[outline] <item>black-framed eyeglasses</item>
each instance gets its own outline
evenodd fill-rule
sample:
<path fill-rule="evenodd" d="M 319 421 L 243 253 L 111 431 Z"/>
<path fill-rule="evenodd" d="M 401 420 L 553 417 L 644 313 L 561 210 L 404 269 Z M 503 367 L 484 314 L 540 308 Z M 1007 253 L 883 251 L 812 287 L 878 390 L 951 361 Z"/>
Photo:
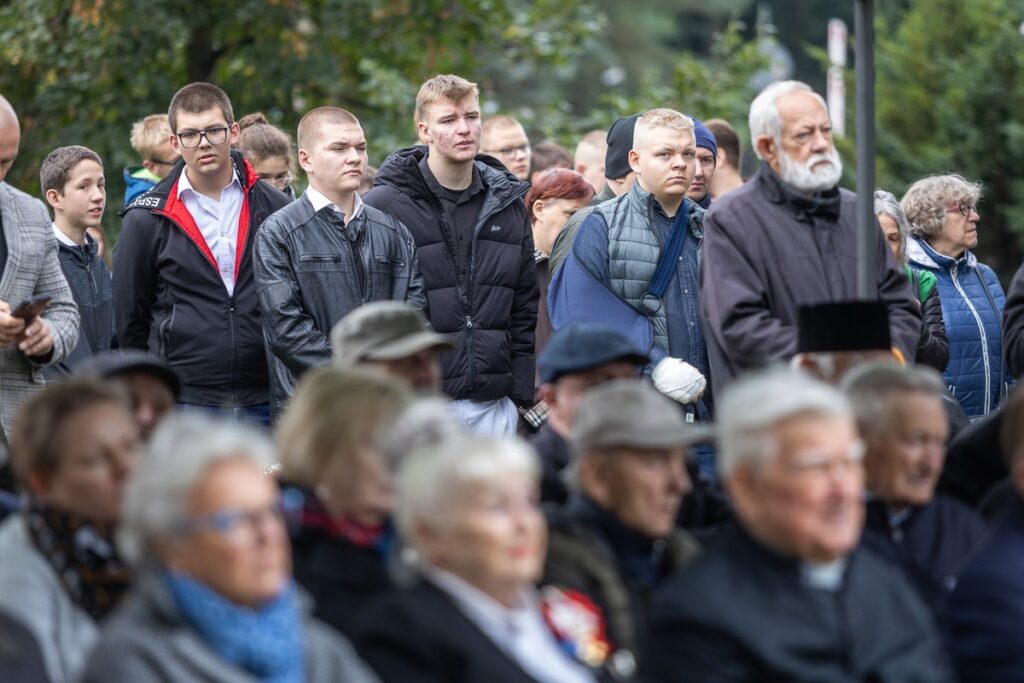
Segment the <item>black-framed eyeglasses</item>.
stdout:
<path fill-rule="evenodd" d="M 226 141 L 229 127 L 218 127 L 195 131 L 187 131 L 176 135 L 184 148 L 193 148 L 198 147 L 201 143 L 202 138 L 205 138 L 209 144 L 214 146 L 222 144 Z"/>
<path fill-rule="evenodd" d="M 173 166 L 177 163 L 177 159 L 171 161 L 155 158 L 151 158 L 148 160 L 157 165 L 166 166 Z"/>

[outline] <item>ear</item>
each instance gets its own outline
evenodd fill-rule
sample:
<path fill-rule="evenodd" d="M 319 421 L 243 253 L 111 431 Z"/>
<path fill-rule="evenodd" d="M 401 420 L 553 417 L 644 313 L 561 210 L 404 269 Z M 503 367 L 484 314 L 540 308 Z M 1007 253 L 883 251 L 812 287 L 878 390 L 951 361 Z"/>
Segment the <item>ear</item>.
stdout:
<path fill-rule="evenodd" d="M 754 145 L 759 157 L 771 163 L 775 162 L 778 155 L 778 149 L 773 137 L 766 135 L 756 137 Z"/>
<path fill-rule="evenodd" d="M 533 216 L 534 220 L 540 219 L 546 207 L 545 200 L 542 199 L 535 201 L 531 209 Z"/>
<path fill-rule="evenodd" d="M 790 368 L 796 370 L 804 372 L 817 379 L 824 380 L 821 370 L 812 354 L 806 353 L 798 353 L 790 360 Z"/>
<path fill-rule="evenodd" d="M 37 497 L 44 497 L 50 490 L 52 482 L 52 478 L 49 474 L 37 471 L 32 471 L 28 473 L 25 483 L 24 484 L 27 491 Z"/>
<path fill-rule="evenodd" d="M 306 174 L 311 175 L 312 173 L 312 169 L 308 150 L 299 147 L 298 152 L 298 159 L 299 165 Z"/>
<path fill-rule="evenodd" d="M 238 123 L 234 121 L 229 128 L 229 140 L 231 148 L 235 148 L 237 144 L 240 134 L 240 128 Z"/>
<path fill-rule="evenodd" d="M 52 188 L 47 190 L 44 196 L 47 202 L 52 208 L 56 210 L 61 208 L 62 200 L 62 195 L 55 189 Z"/>
<path fill-rule="evenodd" d="M 169 138 L 169 143 L 171 147 L 179 156 L 182 152 L 178 136 L 172 133 Z"/>
<path fill-rule="evenodd" d="M 728 163 L 728 158 L 727 154 L 723 148 L 718 148 L 716 154 L 716 168 L 720 166 L 724 165 Z"/>
<path fill-rule="evenodd" d="M 414 545 L 418 551 L 423 555 L 422 559 L 432 565 L 444 566 L 445 557 L 443 537 L 434 526 L 426 523 L 420 519 L 416 519 L 413 524 L 412 535 L 417 541 Z"/>
<path fill-rule="evenodd" d="M 597 503 L 605 506 L 609 504 L 611 496 L 610 475 L 611 466 L 607 455 L 596 453 L 583 453 L 579 459 L 577 474 L 581 489 Z"/>
<path fill-rule="evenodd" d="M 751 503 L 757 500 L 759 493 L 757 483 L 757 477 L 750 464 L 742 464 L 733 468 L 732 472 L 726 477 L 723 483 L 729 499 L 741 518 L 749 519 L 754 514 Z"/>
<path fill-rule="evenodd" d="M 636 150 L 631 149 L 628 154 L 628 162 L 632 170 L 638 174 L 640 173 L 638 164 L 639 156 Z"/>
<path fill-rule="evenodd" d="M 152 160 L 145 159 L 142 164 L 144 168 L 152 173 L 155 173 L 155 169 L 156 165 Z"/>
<path fill-rule="evenodd" d="M 424 144 L 429 144 L 433 141 L 426 122 L 421 121 L 417 123 L 417 133 L 419 141 Z"/>

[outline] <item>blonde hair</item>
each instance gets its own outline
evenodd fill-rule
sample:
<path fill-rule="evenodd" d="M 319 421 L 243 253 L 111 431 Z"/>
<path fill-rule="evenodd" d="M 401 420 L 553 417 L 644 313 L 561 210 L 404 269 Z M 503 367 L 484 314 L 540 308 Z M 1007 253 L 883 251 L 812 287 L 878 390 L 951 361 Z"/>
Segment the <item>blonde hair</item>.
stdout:
<path fill-rule="evenodd" d="M 143 160 L 155 160 L 155 155 L 159 146 L 168 141 L 172 133 L 167 114 L 154 114 L 137 121 L 132 125 L 130 133 L 130 144 Z"/>
<path fill-rule="evenodd" d="M 633 148 L 637 148 L 637 142 L 643 134 L 656 128 L 668 128 L 681 131 L 689 131 L 695 137 L 694 122 L 687 116 L 675 110 L 667 108 L 657 108 L 648 111 L 639 117 L 635 125 L 633 141 Z"/>
<path fill-rule="evenodd" d="M 277 439 L 284 478 L 293 483 L 311 487 L 316 485 L 328 471 L 358 454 L 362 447 L 376 446 L 381 426 L 390 425 L 412 401 L 411 393 L 401 382 L 371 369 L 327 367 L 310 372 L 303 377 L 278 426 Z"/>
<path fill-rule="evenodd" d="M 941 233 L 948 207 L 966 203 L 975 203 L 980 199 L 982 192 L 982 185 L 968 180 L 957 174 L 927 176 L 916 181 L 909 187 L 900 203 L 909 223 L 911 235 L 927 240 L 937 237 Z"/>
<path fill-rule="evenodd" d="M 479 99 L 479 90 L 477 84 L 453 74 L 435 75 L 423 83 L 417 93 L 414 118 L 417 124 L 424 119 L 426 108 L 442 100 L 446 100 L 454 102 L 459 102 L 471 96 Z"/>

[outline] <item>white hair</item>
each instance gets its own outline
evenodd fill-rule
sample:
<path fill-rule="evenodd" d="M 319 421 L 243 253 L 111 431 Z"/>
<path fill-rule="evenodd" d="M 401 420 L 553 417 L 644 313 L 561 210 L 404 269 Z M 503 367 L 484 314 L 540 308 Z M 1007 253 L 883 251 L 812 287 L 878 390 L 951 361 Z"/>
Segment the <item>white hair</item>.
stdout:
<path fill-rule="evenodd" d="M 404 541 L 417 548 L 417 526 L 422 523 L 432 528 L 443 527 L 449 519 L 452 509 L 468 488 L 498 484 L 511 475 L 524 474 L 539 481 L 540 467 L 536 453 L 524 442 L 518 439 L 485 438 L 466 435 L 457 435 L 435 442 L 408 455 L 401 464 L 397 478 L 398 493 L 395 520 Z"/>
<path fill-rule="evenodd" d="M 257 430 L 226 419 L 197 414 L 173 415 L 163 422 L 156 432 L 125 490 L 121 519 L 117 537 L 119 550 L 126 561 L 138 567 L 147 560 L 154 540 L 174 533 L 185 519 L 187 496 L 212 466 L 222 461 L 242 458 L 250 460 L 262 470 L 267 471 L 275 462 L 275 451 L 269 438 Z"/>
<path fill-rule="evenodd" d="M 894 403 L 902 395 L 909 393 L 922 393 L 933 397 L 941 402 L 945 389 L 945 385 L 941 375 L 933 368 L 921 365 L 904 367 L 893 363 L 865 363 L 850 370 L 839 384 L 849 400 L 862 437 L 872 439 L 890 432 L 894 426 L 891 416 Z"/>
<path fill-rule="evenodd" d="M 757 148 L 756 142 L 759 136 L 768 136 L 778 144 L 781 140 L 782 126 L 777 103 L 780 98 L 786 95 L 797 92 L 807 92 L 816 97 L 827 111 L 826 101 L 806 83 L 793 80 L 775 82 L 768 86 L 751 102 L 748 121 L 751 141 L 758 158 L 763 159 Z"/>
<path fill-rule="evenodd" d="M 765 462 L 777 454 L 774 430 L 778 424 L 788 419 L 801 416 L 840 417 L 852 417 L 850 403 L 838 390 L 799 371 L 780 368 L 773 368 L 745 376 L 727 388 L 718 404 L 718 466 L 722 476 L 727 476 L 740 464 Z"/>
<path fill-rule="evenodd" d="M 454 437 L 467 435 L 462 422 L 457 417 L 450 402 L 439 397 L 417 399 L 389 424 L 383 426 L 377 437 L 377 448 L 388 468 L 393 471 L 397 471 L 405 457 L 411 452 L 437 444 Z"/>

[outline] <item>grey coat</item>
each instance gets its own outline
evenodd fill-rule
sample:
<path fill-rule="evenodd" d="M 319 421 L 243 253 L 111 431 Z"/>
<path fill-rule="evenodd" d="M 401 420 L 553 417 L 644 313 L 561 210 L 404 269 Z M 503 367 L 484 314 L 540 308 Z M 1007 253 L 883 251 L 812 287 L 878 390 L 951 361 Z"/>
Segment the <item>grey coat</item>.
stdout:
<path fill-rule="evenodd" d="M 255 683 L 257 679 L 220 657 L 204 643 L 199 634 L 180 615 L 168 590 L 155 572 L 140 576 L 129 598 L 106 622 L 100 640 L 88 662 L 82 683 L 162 683 L 166 681 L 187 681 L 191 683 Z M 306 660 L 305 680 L 309 683 L 376 683 L 378 679 L 359 658 L 347 640 L 305 613 L 303 619 Z"/>
<path fill-rule="evenodd" d="M 6 265 L 0 278 L 0 300 L 8 302 L 12 309 L 24 300 L 41 295 L 50 296 L 51 302 L 42 317 L 50 324 L 54 345 L 52 354 L 44 359 L 29 359 L 14 346 L 0 349 L 0 422 L 4 435 L 8 435 L 20 406 L 44 386 L 43 367 L 60 362 L 76 347 L 79 333 L 79 312 L 59 263 L 58 247 L 48 212 L 41 201 L 0 182 L 0 213 L 8 253 Z"/>

